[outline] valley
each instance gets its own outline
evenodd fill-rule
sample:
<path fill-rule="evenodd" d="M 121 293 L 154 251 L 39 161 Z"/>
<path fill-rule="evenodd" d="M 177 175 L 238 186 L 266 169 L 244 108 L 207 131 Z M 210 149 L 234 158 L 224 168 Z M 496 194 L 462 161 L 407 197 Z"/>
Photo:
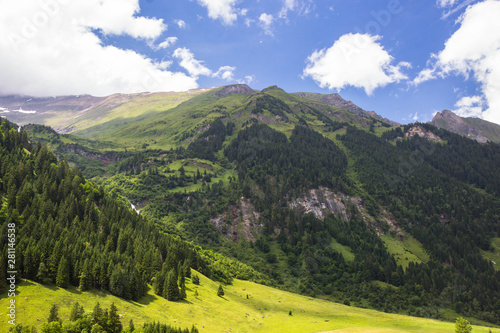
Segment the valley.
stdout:
<path fill-rule="evenodd" d="M 500 275 L 498 257 L 500 229 L 500 146 L 492 142 L 482 144 L 430 124 L 399 124 L 362 109 L 334 94 L 287 93 L 274 85 L 259 92 L 243 84 L 179 93 L 141 94 L 95 99 L 84 97 L 94 105 L 84 104 L 80 97 L 21 105 L 18 98 L 0 107 L 41 108 L 34 118 L 27 114 L 8 119 L 23 124 L 21 128 L 2 120 L 1 223 L 17 223 L 20 229 L 20 299 L 33 300 L 19 308 L 26 310 L 36 304 L 37 293 L 61 303 L 61 316 L 68 316 L 70 304 L 76 299 L 90 310 L 95 302 L 116 303 L 125 323 L 131 318 L 138 323 L 157 321 L 189 328 L 194 324 L 201 332 L 231 331 L 336 332 L 443 332 L 452 330 L 456 317 L 465 316 L 475 324 L 497 327 L 500 323 Z M 172 302 L 167 300 L 166 285 L 174 275 L 180 291 L 184 277 L 187 296 Z M 21 321 L 40 327 L 35 318 L 46 317 L 50 304 L 39 304 L 37 314 Z M 202 283 L 198 288 L 186 274 L 188 267 L 199 272 Z M 58 278 L 59 267 L 67 267 L 69 273 L 63 284 Z M 227 292 L 223 299 L 216 296 L 215 289 L 221 283 Z M 474 332 L 487 332 L 486 328 L 474 327 Z M 39 276 L 42 262 L 48 271 Z"/>

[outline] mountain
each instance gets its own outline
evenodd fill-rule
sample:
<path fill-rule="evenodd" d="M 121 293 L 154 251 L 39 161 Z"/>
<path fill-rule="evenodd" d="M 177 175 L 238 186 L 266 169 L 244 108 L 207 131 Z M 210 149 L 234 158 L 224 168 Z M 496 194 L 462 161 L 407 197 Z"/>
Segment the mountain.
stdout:
<path fill-rule="evenodd" d="M 439 128 L 443 128 L 448 130 L 451 132 L 459 134 L 483 143 L 489 141 L 500 143 L 500 125 L 477 118 L 470 118 L 460 117 L 448 110 L 446 110 L 437 113 L 429 123 Z"/>
<path fill-rule="evenodd" d="M 341 96 L 336 93 L 332 94 L 303 93 L 295 93 L 295 95 L 306 98 L 314 100 L 323 102 L 329 105 L 341 108 L 348 110 L 357 115 L 368 116 L 385 122 L 393 126 L 399 126 L 400 124 L 391 120 L 384 118 L 373 111 L 366 111 L 354 104 L 353 102 L 344 100 Z"/>
<path fill-rule="evenodd" d="M 451 320 L 458 314 L 500 325 L 497 307 L 500 297 L 499 243 L 500 237 L 500 146 L 492 143 L 482 144 L 430 124 L 391 125 L 378 119 L 284 91 L 274 85 L 259 92 L 242 84 L 206 90 L 171 108 L 149 112 L 154 106 L 136 105 L 140 114 L 119 122 L 115 119 L 64 134 L 42 125 L 23 126 L 20 131 L 4 124 L 3 144 L 19 148 L 11 156 L 3 158 L 10 166 L 1 170 L 3 197 L 24 217 L 29 215 L 29 206 L 38 214 L 70 207 L 73 201 L 61 202 L 64 192 L 72 189 L 80 200 L 83 228 L 74 230 L 101 244 L 93 252 L 112 250 L 133 263 L 136 245 L 127 243 L 137 227 L 137 237 L 147 239 L 141 223 L 124 214 L 123 232 L 115 221 L 100 234 L 92 234 L 95 218 L 122 218 L 112 214 L 115 204 L 106 206 L 102 193 L 148 222 L 147 226 L 178 241 L 188 253 L 199 254 L 213 279 L 223 281 L 236 277 L 260 281 L 292 292 L 384 311 Z M 22 184 L 23 175 L 33 165 L 41 165 L 38 149 L 25 152 L 18 144 L 44 143 L 57 154 L 60 164 L 80 167 L 83 173 L 71 181 L 65 177 L 67 167 L 58 167 L 54 158 L 49 158 L 43 173 L 36 169 L 34 185 Z M 166 281 L 174 261 L 187 265 L 182 254 L 173 259 L 159 250 L 167 269 L 157 263 L 144 277 L 161 297 L 158 281 Z M 56 214 L 52 216 L 55 239 L 59 223 L 70 220 Z M 31 222 L 45 231 L 44 217 Z M 94 187 L 78 181 L 83 177 L 97 183 Z M 25 207 L 25 196 L 38 200 Z M 90 273 L 98 281 L 97 269 Z M 74 269 L 81 275 L 83 265 Z M 20 157 L 30 159 L 19 164 Z M 50 180 L 50 186 L 43 183 L 46 178 Z"/>
<path fill-rule="evenodd" d="M 52 127 L 60 133 L 69 133 L 105 123 L 109 126 L 120 126 L 129 119 L 140 116 L 146 113 L 154 113 L 167 110 L 209 89 L 198 89 L 180 93 L 149 93 L 127 94 L 115 94 L 104 97 L 96 97 L 88 95 L 52 97 L 39 98 L 26 96 L 0 96 L 0 114 L 12 121 L 20 125 L 31 123 L 43 124 Z"/>

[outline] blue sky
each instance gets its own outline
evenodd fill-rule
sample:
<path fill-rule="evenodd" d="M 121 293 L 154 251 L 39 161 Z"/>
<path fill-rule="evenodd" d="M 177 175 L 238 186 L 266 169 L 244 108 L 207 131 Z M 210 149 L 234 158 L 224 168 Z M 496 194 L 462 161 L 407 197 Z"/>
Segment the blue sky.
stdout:
<path fill-rule="evenodd" d="M 45 96 L 87 93 L 100 96 L 118 92 L 127 93 L 146 91 L 178 91 L 237 83 L 246 83 L 257 90 L 275 84 L 289 92 L 337 93 L 361 107 L 402 123 L 430 120 L 436 111 L 450 109 L 463 116 L 474 116 L 500 123 L 500 0 L 437 0 L 433 1 L 399 0 L 348 1 L 344 0 L 90 0 L 4 0 L 0 0 L 0 94 L 20 94 Z"/>

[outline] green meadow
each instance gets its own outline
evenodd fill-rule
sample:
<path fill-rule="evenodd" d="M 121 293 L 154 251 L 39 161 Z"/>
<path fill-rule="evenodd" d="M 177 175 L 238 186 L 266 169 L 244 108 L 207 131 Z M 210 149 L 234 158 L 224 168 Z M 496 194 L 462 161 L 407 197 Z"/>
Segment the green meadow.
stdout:
<path fill-rule="evenodd" d="M 224 286 L 225 296 L 217 297 L 218 284 L 200 274 L 200 285 L 195 285 L 187 278 L 187 300 L 179 302 L 171 302 L 154 294 L 151 289 L 139 302 L 126 301 L 101 291 L 81 292 L 75 288 L 63 289 L 54 286 L 46 287 L 32 281 L 23 281 L 18 287 L 16 298 L 16 312 L 18 324 L 41 326 L 45 322 L 52 304 L 57 304 L 59 308 L 59 315 L 62 320 L 68 320 L 71 306 L 78 301 L 86 311 L 91 311 L 97 302 L 107 309 L 114 301 L 125 326 L 132 318 L 136 327 L 141 326 L 143 322 L 158 321 L 179 327 L 190 328 L 193 324 L 202 332 L 375 332 L 454 332 L 454 324 L 440 321 L 379 312 L 373 310 L 357 308 L 322 300 L 298 295 L 246 281 L 235 280 L 232 285 Z M 0 302 L 0 331 L 6 332 L 10 326 L 7 322 L 6 309 L 9 299 L 3 293 Z M 489 332 L 489 328 L 474 326 L 473 333 Z M 500 332 L 500 329 L 491 328 L 491 332 Z M 196 290 L 199 296 L 193 296 Z"/>

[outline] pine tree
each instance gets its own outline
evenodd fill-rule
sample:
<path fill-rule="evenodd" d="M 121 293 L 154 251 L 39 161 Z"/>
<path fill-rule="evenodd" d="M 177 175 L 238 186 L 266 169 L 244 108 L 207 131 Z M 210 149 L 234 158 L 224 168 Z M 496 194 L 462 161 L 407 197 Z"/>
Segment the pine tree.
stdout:
<path fill-rule="evenodd" d="M 107 325 L 108 330 L 109 330 L 114 333 L 118 333 L 122 331 L 123 327 L 119 317 L 117 308 L 114 303 L 112 303 L 109 311 Z"/>
<path fill-rule="evenodd" d="M 185 283 L 184 270 L 182 269 L 179 270 L 178 282 L 180 290 L 180 299 L 185 299 L 187 295 L 186 294 L 186 288 Z"/>
<path fill-rule="evenodd" d="M 193 284 L 198 285 L 200 284 L 199 276 L 195 274 L 195 275 L 192 276 L 192 280 Z"/>
<path fill-rule="evenodd" d="M 55 322 L 60 322 L 60 320 L 58 316 L 58 309 L 57 305 L 53 304 L 50 310 L 48 320 L 47 318 L 48 323 Z"/>
<path fill-rule="evenodd" d="M 166 298 L 170 301 L 176 301 L 180 299 L 180 294 L 177 282 L 178 279 L 174 269 L 172 269 L 168 274 L 166 280 L 164 290 L 163 290 L 165 299 Z"/>
<path fill-rule="evenodd" d="M 39 266 L 37 275 L 36 277 L 38 281 L 44 284 L 48 284 L 51 282 L 50 278 L 48 274 L 48 270 L 44 262 L 41 262 Z"/>
<path fill-rule="evenodd" d="M 84 312 L 85 314 L 83 306 L 81 306 L 77 301 L 73 306 L 71 310 L 70 316 L 69 320 L 74 322 L 82 318 L 83 318 Z"/>
<path fill-rule="evenodd" d="M 135 328 L 134 323 L 132 318 L 129 323 L 129 332 L 131 332 L 131 333 L 135 331 Z"/>
<path fill-rule="evenodd" d="M 58 287 L 64 288 L 68 287 L 70 274 L 69 269 L 69 265 L 64 255 L 61 258 L 58 268 L 57 273 L 56 279 L 56 283 Z"/>
<path fill-rule="evenodd" d="M 193 293 L 194 297 L 198 297 L 199 295 L 197 289 L 195 289 L 194 294 Z"/>
<path fill-rule="evenodd" d="M 79 290 L 83 291 L 88 290 L 90 289 L 91 285 L 91 275 L 88 257 L 84 262 L 83 266 L 81 270 L 81 273 L 79 277 Z"/>
<path fill-rule="evenodd" d="M 221 297 L 224 296 L 224 291 L 222 285 L 219 285 L 217 293 L 217 296 Z"/>
<path fill-rule="evenodd" d="M 102 323 L 102 320 L 104 316 L 104 312 L 100 306 L 100 304 L 98 301 L 94 307 L 92 314 L 92 323 L 94 324 L 98 324 Z"/>

